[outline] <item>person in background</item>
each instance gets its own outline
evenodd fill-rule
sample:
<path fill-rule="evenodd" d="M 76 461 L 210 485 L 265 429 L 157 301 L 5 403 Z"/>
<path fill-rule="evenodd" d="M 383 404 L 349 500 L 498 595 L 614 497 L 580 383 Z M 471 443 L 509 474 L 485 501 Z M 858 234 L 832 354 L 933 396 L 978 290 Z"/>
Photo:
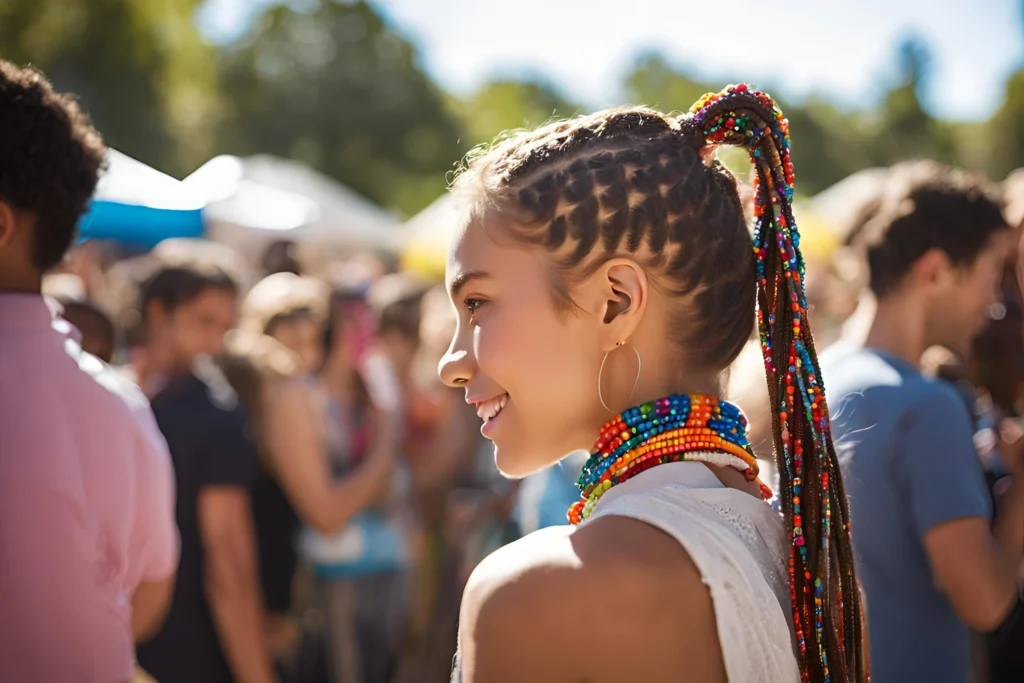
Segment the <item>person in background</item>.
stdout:
<path fill-rule="evenodd" d="M 421 300 L 418 346 L 412 364 L 411 386 L 416 402 L 415 423 L 415 451 L 423 465 L 418 471 L 415 484 L 423 522 L 417 543 L 411 626 L 414 636 L 399 681 L 421 683 L 448 680 L 456 636 L 460 598 L 469 572 L 489 549 L 511 538 L 502 534 L 506 529 L 515 488 L 495 470 L 488 442 L 481 436 L 477 417 L 460 392 L 444 385 L 437 374 L 437 365 L 446 350 L 457 322 L 443 285 L 430 289 Z"/>
<path fill-rule="evenodd" d="M 580 491 L 577 485 L 578 480 L 589 454 L 585 451 L 576 451 L 549 467 L 528 476 L 522 481 L 518 489 L 513 517 L 522 536 L 544 528 L 568 524 L 566 510 L 579 499 Z"/>
<path fill-rule="evenodd" d="M 1006 448 L 1007 466 L 1017 476 L 1000 501 L 1001 517 L 990 531 L 991 506 L 982 467 L 974 447 L 971 417 L 954 386 L 922 376 L 921 359 L 927 348 L 940 345 L 965 358 L 972 338 L 986 326 L 988 308 L 997 302 L 1008 233 L 1001 209 L 981 179 L 936 164 L 920 162 L 894 174 L 876 212 L 864 225 L 858 239 L 866 254 L 870 287 L 878 302 L 864 346 L 837 345 L 822 355 L 822 370 L 834 416 L 834 432 L 849 499 L 855 558 L 866 599 L 873 679 L 882 683 L 907 680 L 967 681 L 970 672 L 971 628 L 988 633 L 1000 625 L 1016 601 L 1024 528 L 1024 460 L 1019 447 Z"/>
<path fill-rule="evenodd" d="M 335 546 L 346 546 L 356 533 L 370 548 L 379 550 L 381 538 L 368 538 L 367 512 L 390 488 L 398 434 L 396 406 L 371 405 L 361 376 L 355 371 L 340 378 L 336 361 L 331 366 L 340 385 L 333 393 L 316 384 L 314 373 L 325 363 L 324 333 L 329 292 L 319 281 L 285 272 L 266 277 L 252 289 L 243 303 L 241 331 L 232 335 L 232 350 L 250 360 L 256 372 L 257 390 L 241 393 L 255 418 L 255 433 L 262 465 L 253 496 L 269 637 L 280 654 L 287 655 L 298 632 L 286 617 L 292 605 L 291 586 L 296 568 L 296 537 L 300 520 L 306 524 L 305 546 L 320 551 L 315 568 L 321 576 L 332 668 L 338 681 L 386 681 L 390 664 L 375 663 L 393 649 L 384 637 L 360 621 L 390 587 L 349 580 L 344 600 L 363 607 L 339 613 L 334 573 L 349 571 L 372 573 L 365 557 L 360 568 L 339 559 Z M 398 535 L 385 527 L 372 527 L 387 536 L 399 562 L 402 544 Z M 281 356 L 282 350 L 291 361 L 289 366 Z M 377 614 L 365 619 L 377 623 Z"/>
<path fill-rule="evenodd" d="M 1004 275 L 1003 317 L 993 323 L 993 334 L 984 335 L 976 340 L 976 357 L 985 354 L 985 358 L 978 358 L 974 370 L 981 382 L 992 387 L 992 400 L 979 411 L 983 427 L 991 436 L 984 440 L 976 439 L 976 443 L 1003 444 L 1012 438 L 1013 430 L 1020 434 L 1023 425 L 1020 415 L 1024 371 L 1021 317 L 1024 300 L 1024 229 L 1024 206 L 1021 202 L 1024 197 L 1024 175 L 1018 172 L 1004 183 L 1008 205 L 1005 212 L 1017 229 L 1017 247 L 1008 260 L 1009 272 Z M 988 635 L 986 642 L 988 652 L 987 665 L 990 683 L 1015 683 L 1024 679 L 1024 596 L 1018 595 L 1014 610 L 995 632 Z M 1005 512 L 1000 502 L 1013 477 L 999 458 L 990 458 L 986 473 L 995 500 L 996 520 Z M 1019 579 L 1024 585 L 1024 558 L 1021 558 Z M 1000 360 L 1004 369 L 1000 373 Z"/>
<path fill-rule="evenodd" d="M 0 354 L 0 681 L 72 681 L 84 683 L 122 683 L 134 676 L 134 641 L 159 627 L 170 601 L 178 559 L 178 536 L 174 524 L 174 479 L 167 446 L 156 427 L 146 399 L 137 388 L 75 343 L 56 303 L 41 296 L 42 274 L 57 265 L 74 238 L 75 226 L 95 188 L 105 152 L 102 141 L 71 97 L 55 92 L 41 73 L 0 61 Z"/>
<path fill-rule="evenodd" d="M 266 275 L 271 275 L 277 273 L 290 273 L 296 275 L 303 275 L 303 270 L 297 256 L 298 246 L 293 240 L 278 240 L 267 245 L 260 260 L 260 264 Z"/>
<path fill-rule="evenodd" d="M 143 287 L 142 306 L 146 343 L 137 372 L 139 382 L 151 396 L 155 417 L 168 443 L 178 481 L 177 518 L 182 540 L 181 563 L 172 606 L 164 626 L 154 638 L 138 648 L 139 663 L 160 682 L 187 681 L 191 683 L 267 683 L 275 679 L 262 628 L 262 611 L 250 496 L 256 474 L 256 449 L 247 437 L 247 415 L 234 391 L 210 358 L 222 351 L 224 336 L 236 320 L 237 292 L 234 281 L 214 265 L 180 266 L 160 268 Z"/>
<path fill-rule="evenodd" d="M 63 309 L 62 318 L 75 327 L 81 334 L 80 344 L 83 350 L 95 356 L 106 363 L 112 363 L 116 347 L 116 331 L 113 321 L 96 305 L 90 301 L 67 300 L 59 300 Z"/>

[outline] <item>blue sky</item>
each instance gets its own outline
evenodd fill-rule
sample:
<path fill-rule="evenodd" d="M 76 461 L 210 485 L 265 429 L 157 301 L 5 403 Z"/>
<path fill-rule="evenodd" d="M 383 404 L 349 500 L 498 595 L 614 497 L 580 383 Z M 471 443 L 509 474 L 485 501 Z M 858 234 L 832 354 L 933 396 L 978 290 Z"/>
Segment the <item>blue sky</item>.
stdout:
<path fill-rule="evenodd" d="M 801 0 L 771 3 L 754 0 L 695 2 L 688 0 L 374 0 L 376 5 L 399 31 L 418 47 L 423 65 L 444 88 L 465 95 L 493 75 L 539 74 L 562 87 L 574 98 L 593 107 L 622 103 L 618 87 L 635 54 L 657 48 L 679 65 L 710 81 L 743 80 L 793 96 L 819 92 L 850 108 L 875 103 L 893 77 L 896 43 L 908 33 L 924 38 L 933 52 L 932 75 L 926 104 L 936 115 L 965 120 L 984 120 L 1001 103 L 1006 76 L 1024 65 L 1024 21 L 1020 0 L 851 0 L 844 2 Z M 196 15 L 200 29 L 211 42 L 228 42 L 243 32 L 259 7 L 275 0 L 207 0 Z"/>

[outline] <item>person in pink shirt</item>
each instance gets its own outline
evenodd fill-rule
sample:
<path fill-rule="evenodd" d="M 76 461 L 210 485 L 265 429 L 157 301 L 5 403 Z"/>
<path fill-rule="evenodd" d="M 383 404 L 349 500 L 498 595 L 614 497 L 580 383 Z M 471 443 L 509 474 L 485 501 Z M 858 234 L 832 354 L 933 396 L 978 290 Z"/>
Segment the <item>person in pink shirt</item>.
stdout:
<path fill-rule="evenodd" d="M 159 627 L 170 601 L 178 558 L 173 469 L 166 446 L 142 391 L 97 359 L 81 350 L 71 326 L 59 318 L 60 306 L 40 295 L 42 274 L 60 262 L 97 182 L 105 151 L 101 139 L 71 97 L 56 92 L 39 72 L 0 60 L 0 681 L 24 683 L 111 683 L 128 681 L 134 674 L 134 644 Z"/>

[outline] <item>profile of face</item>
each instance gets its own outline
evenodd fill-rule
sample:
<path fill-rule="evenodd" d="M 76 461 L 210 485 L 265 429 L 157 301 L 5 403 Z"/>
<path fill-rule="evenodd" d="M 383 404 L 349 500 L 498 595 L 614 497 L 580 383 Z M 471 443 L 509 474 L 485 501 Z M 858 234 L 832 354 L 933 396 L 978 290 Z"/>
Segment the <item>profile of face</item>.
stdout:
<path fill-rule="evenodd" d="M 188 367 L 200 355 L 216 356 L 222 351 L 225 335 L 236 324 L 238 303 L 236 294 L 229 290 L 216 287 L 207 287 L 192 298 L 181 303 L 169 311 L 159 302 L 152 302 L 148 313 L 149 333 L 162 342 L 171 354 L 177 367 Z"/>
<path fill-rule="evenodd" d="M 611 416 L 600 405 L 597 390 L 597 375 L 603 353 L 599 346 L 596 321 L 587 314 L 566 314 L 556 310 L 549 277 L 547 257 L 542 251 L 499 238 L 479 220 L 468 220 L 453 240 L 447 266 L 449 290 L 457 316 L 456 330 L 449 349 L 439 365 L 441 377 L 448 385 L 465 388 L 467 402 L 474 404 L 483 422 L 482 434 L 494 443 L 496 466 L 509 477 L 523 477 L 578 449 L 591 447 L 601 424 Z"/>
<path fill-rule="evenodd" d="M 448 253 L 446 284 L 456 315 L 455 334 L 438 370 L 448 386 L 462 388 L 484 422 L 481 433 L 494 443 L 497 468 L 510 477 L 526 476 L 578 449 L 591 449 L 606 421 L 633 405 L 679 392 L 716 393 L 720 373 L 738 355 L 753 326 L 755 289 L 753 250 L 733 176 L 719 165 L 705 164 L 705 136 L 691 117 L 680 121 L 649 109 L 624 107 L 551 124 L 495 145 L 456 179 L 456 195 L 464 209 Z M 749 101 L 761 117 L 772 116 L 753 98 Z"/>
<path fill-rule="evenodd" d="M 971 341 L 989 325 L 991 308 L 1001 300 L 1000 285 L 1008 252 L 1006 236 L 997 233 L 971 263 L 960 266 L 953 266 L 943 254 L 929 253 L 923 259 L 933 258 L 937 260 L 936 271 L 928 300 L 930 329 L 929 334 L 930 342 L 944 347 L 965 358 L 970 353 Z"/>
<path fill-rule="evenodd" d="M 278 341 L 297 355 L 300 363 L 300 369 L 303 373 L 311 375 L 319 371 L 323 364 L 325 356 L 323 328 L 312 318 L 305 316 L 295 316 L 275 322 L 269 332 Z"/>

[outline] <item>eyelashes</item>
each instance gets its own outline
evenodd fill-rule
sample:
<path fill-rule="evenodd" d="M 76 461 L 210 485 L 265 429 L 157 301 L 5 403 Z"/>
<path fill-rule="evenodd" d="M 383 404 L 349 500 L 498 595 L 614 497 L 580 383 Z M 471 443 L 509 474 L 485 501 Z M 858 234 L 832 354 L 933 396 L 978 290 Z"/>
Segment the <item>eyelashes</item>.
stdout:
<path fill-rule="evenodd" d="M 474 297 L 471 297 L 464 300 L 463 304 L 468 312 L 470 321 L 474 320 L 476 315 L 479 311 L 487 302 L 483 299 Z"/>

